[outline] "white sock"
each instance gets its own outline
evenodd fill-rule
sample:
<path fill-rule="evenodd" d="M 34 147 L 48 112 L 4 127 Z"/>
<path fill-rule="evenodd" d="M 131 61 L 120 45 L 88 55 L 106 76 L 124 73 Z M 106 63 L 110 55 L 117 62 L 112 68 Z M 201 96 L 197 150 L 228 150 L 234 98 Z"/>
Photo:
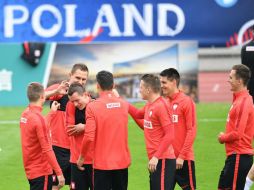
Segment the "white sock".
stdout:
<path fill-rule="evenodd" d="M 245 185 L 244 190 L 250 190 L 251 186 L 252 186 L 253 182 L 249 177 L 246 177 L 246 181 Z"/>

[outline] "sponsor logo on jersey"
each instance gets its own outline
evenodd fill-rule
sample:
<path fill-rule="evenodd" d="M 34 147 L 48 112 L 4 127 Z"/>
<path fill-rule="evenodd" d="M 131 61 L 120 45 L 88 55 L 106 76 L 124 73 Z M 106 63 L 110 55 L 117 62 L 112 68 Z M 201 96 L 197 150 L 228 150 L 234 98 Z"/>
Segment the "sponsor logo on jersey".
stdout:
<path fill-rule="evenodd" d="M 153 129 L 152 122 L 150 121 L 144 120 L 144 128 Z"/>
<path fill-rule="evenodd" d="M 121 106 L 120 102 L 117 102 L 113 103 L 107 103 L 106 106 L 108 109 L 116 108 L 120 108 Z"/>
<path fill-rule="evenodd" d="M 27 123 L 27 118 L 21 117 L 20 122 L 23 123 Z"/>

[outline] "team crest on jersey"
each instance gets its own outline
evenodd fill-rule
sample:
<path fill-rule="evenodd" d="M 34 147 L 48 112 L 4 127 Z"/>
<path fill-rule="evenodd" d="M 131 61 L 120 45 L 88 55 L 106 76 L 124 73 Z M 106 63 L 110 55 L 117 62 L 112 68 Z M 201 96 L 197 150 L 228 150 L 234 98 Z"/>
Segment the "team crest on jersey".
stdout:
<path fill-rule="evenodd" d="M 173 104 L 173 110 L 176 110 L 178 106 L 178 104 Z"/>
<path fill-rule="evenodd" d="M 149 117 L 153 116 L 152 115 L 152 111 L 149 112 Z"/>

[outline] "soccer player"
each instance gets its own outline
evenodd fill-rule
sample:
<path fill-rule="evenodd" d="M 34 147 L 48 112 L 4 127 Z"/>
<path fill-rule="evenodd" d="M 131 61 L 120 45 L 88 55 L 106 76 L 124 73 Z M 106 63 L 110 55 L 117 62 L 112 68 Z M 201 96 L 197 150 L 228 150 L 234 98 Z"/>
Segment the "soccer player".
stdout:
<path fill-rule="evenodd" d="M 83 166 L 86 169 L 82 171 L 79 170 L 76 163 L 79 157 L 81 150 L 82 142 L 84 134 L 84 131 L 79 133 L 72 132 L 71 139 L 71 160 L 70 158 L 71 166 L 71 189 L 84 190 L 89 190 L 87 189 L 93 190 L 92 177 L 92 152 L 87 156 Z M 68 92 L 69 100 L 66 107 L 66 120 L 67 130 L 72 130 L 74 125 L 80 125 L 84 129 L 86 121 L 85 118 L 85 114 L 86 106 L 91 100 L 90 96 L 86 93 L 84 88 L 82 84 L 76 83 L 72 83 L 69 88 Z"/>
<path fill-rule="evenodd" d="M 27 96 L 29 100 L 29 105 L 24 111 L 21 116 L 20 123 L 21 140 L 22 146 L 23 162 L 25 170 L 30 186 L 30 190 L 51 190 L 52 186 L 52 167 L 55 172 L 57 176 L 59 182 L 58 187 L 64 186 L 65 180 L 63 175 L 61 169 L 58 164 L 50 143 L 49 136 L 44 118 L 41 114 L 42 108 L 45 101 L 45 96 L 44 89 L 42 85 L 34 82 L 29 84 L 27 88 Z"/>
<path fill-rule="evenodd" d="M 231 87 L 231 91 L 233 92 L 233 102 L 229 111 L 227 119 L 226 130 L 225 132 L 220 132 L 218 136 L 218 140 L 220 144 L 225 144 L 226 153 L 227 157 L 225 163 L 225 165 L 221 173 L 218 186 L 218 189 L 223 190 L 229 189 L 236 190 L 244 189 L 246 177 L 252 165 L 253 157 L 252 141 L 254 133 L 254 114 L 253 101 L 247 89 L 247 85 L 250 78 L 251 73 L 248 67 L 244 65 L 240 64 L 241 65 L 234 65 L 229 75 L 229 79 L 228 81 Z"/>
<path fill-rule="evenodd" d="M 65 124 L 65 114 L 66 106 L 68 101 L 68 97 L 67 92 L 70 84 L 74 82 L 78 82 L 83 85 L 85 85 L 88 77 L 88 67 L 84 64 L 74 64 L 70 72 L 68 81 L 64 81 L 59 84 L 55 84 L 51 86 L 46 89 L 46 98 L 52 101 L 56 101 L 60 103 L 60 107 L 57 111 L 56 115 L 51 120 L 49 128 L 50 128 L 53 148 L 55 154 L 59 164 L 64 174 L 66 181 L 66 185 L 70 185 L 71 176 L 70 153 L 70 140 L 68 135 L 72 135 L 74 133 L 82 133 L 84 129 L 82 126 L 78 125 L 72 126 L 72 128 L 69 132 L 69 134 L 66 133 Z M 53 189 L 58 190 L 57 184 L 58 184 L 57 178 L 55 174 L 53 176 Z"/>
<path fill-rule="evenodd" d="M 86 108 L 86 121 L 85 132 L 82 145 L 81 154 L 77 163 L 79 168 L 83 170 L 83 163 L 94 149 L 93 159 L 94 177 L 94 190 L 127 190 L 128 180 L 128 168 L 130 164 L 130 154 L 128 146 L 128 103 L 120 98 L 115 96 L 112 90 L 114 86 L 113 75 L 107 71 L 101 71 L 96 75 L 97 85 L 97 89 L 99 93 L 99 98 L 89 103 Z"/>
<path fill-rule="evenodd" d="M 150 174 L 150 190 L 163 190 L 161 189 L 174 190 L 174 183 L 176 164 L 175 156 L 172 144 L 174 137 L 174 128 L 173 124 L 171 120 L 171 112 L 168 105 L 166 100 L 160 96 L 161 87 L 160 89 L 160 81 L 158 77 L 150 74 L 145 74 L 147 75 L 142 76 L 140 84 L 140 92 L 142 99 L 147 100 L 147 104 L 143 108 L 139 110 L 130 104 L 129 111 L 131 115 L 135 120 L 140 119 L 144 119 L 143 123 L 146 146 L 149 160 L 148 167 Z M 137 123 L 141 123 L 143 122 L 137 122 Z"/>
<path fill-rule="evenodd" d="M 163 70 L 160 74 L 160 79 L 162 92 L 164 96 L 168 99 L 170 104 L 170 108 L 173 112 L 172 121 L 174 125 L 175 133 L 175 139 L 173 145 L 176 157 L 176 170 L 175 183 L 177 182 L 180 187 L 184 190 L 192 190 L 196 189 L 195 164 L 194 159 L 194 155 L 193 146 L 196 135 L 196 116 L 195 105 L 193 101 L 190 97 L 185 95 L 182 91 L 179 90 L 180 76 L 177 70 L 173 68 Z"/>

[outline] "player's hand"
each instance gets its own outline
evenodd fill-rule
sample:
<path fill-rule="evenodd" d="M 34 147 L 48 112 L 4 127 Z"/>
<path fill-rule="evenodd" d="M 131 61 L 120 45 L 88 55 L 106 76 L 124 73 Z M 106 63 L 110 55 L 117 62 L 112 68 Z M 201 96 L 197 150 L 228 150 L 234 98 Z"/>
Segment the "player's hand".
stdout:
<path fill-rule="evenodd" d="M 67 93 L 69 87 L 69 83 L 65 80 L 61 82 L 61 83 L 56 90 L 56 93 L 62 95 L 68 94 Z"/>
<path fill-rule="evenodd" d="M 63 175 L 59 175 L 61 176 L 57 176 L 59 182 L 58 187 L 59 189 L 63 187 L 65 184 L 65 179 Z"/>
<path fill-rule="evenodd" d="M 157 158 L 153 156 L 149 162 L 148 165 L 148 170 L 152 173 L 155 171 L 158 163 L 158 158 Z"/>
<path fill-rule="evenodd" d="M 77 165 L 78 169 L 83 171 L 84 170 L 85 170 L 84 166 L 83 168 L 84 160 L 83 156 L 80 155 L 77 161 Z"/>
<path fill-rule="evenodd" d="M 177 158 L 176 161 L 176 169 L 182 169 L 184 161 L 183 159 L 179 158 Z"/>
<path fill-rule="evenodd" d="M 225 134 L 222 132 L 220 132 L 218 136 L 218 140 L 220 144 L 221 144 L 225 143 L 223 142 L 221 137 Z"/>
<path fill-rule="evenodd" d="M 60 107 L 60 103 L 56 102 L 58 101 L 53 101 L 52 105 L 51 106 L 51 110 L 53 111 L 57 111 Z"/>
<path fill-rule="evenodd" d="M 113 94 L 117 97 L 121 97 L 120 96 L 117 90 L 115 88 L 113 89 L 112 90 Z"/>
<path fill-rule="evenodd" d="M 71 125 L 67 126 L 67 134 L 70 136 L 76 135 L 84 131 L 85 127 L 85 125 L 81 123 L 80 123 L 76 125 Z"/>

